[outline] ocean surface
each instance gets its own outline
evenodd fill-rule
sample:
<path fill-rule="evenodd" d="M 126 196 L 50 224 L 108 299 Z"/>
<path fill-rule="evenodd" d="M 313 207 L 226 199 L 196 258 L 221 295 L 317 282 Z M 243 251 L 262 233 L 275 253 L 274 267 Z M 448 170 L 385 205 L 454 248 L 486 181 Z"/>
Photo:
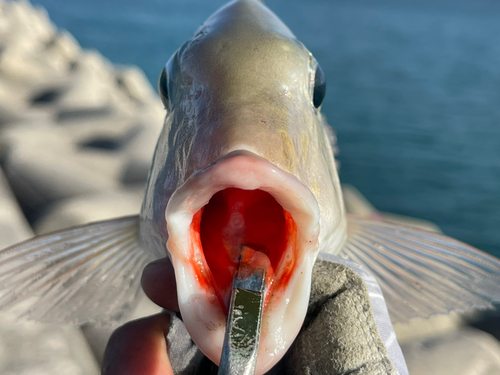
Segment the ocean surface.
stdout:
<path fill-rule="evenodd" d="M 344 0 L 270 0 L 265 3 L 279 15 L 297 36 L 314 54 L 324 70 L 328 83 L 327 96 L 323 108 L 331 125 L 337 132 L 341 166 L 341 181 L 355 185 L 379 210 L 427 219 L 437 223 L 445 233 L 500 257 L 500 2 L 484 0 L 382 0 L 378 1 Z M 226 1 L 188 0 L 167 1 L 161 0 L 32 0 L 46 8 L 56 25 L 70 31 L 84 48 L 97 49 L 114 63 L 139 65 L 143 69 L 155 87 L 161 69 L 172 53 L 188 39 L 203 21 Z"/>

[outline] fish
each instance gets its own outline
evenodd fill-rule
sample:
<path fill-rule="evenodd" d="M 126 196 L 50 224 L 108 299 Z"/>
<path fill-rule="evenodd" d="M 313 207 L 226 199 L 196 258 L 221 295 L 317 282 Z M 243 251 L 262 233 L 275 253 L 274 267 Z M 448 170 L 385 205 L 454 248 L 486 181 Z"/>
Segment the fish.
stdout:
<path fill-rule="evenodd" d="M 307 310 L 313 265 L 320 253 L 334 254 L 355 261 L 372 272 L 380 284 L 393 322 L 475 308 L 489 308 L 500 296 L 500 260 L 469 246 L 440 234 L 382 221 L 346 215 L 334 153 L 335 143 L 331 128 L 321 110 L 326 91 L 326 80 L 322 69 L 312 54 L 279 18 L 259 0 L 234 0 L 215 12 L 170 59 L 160 74 L 159 93 L 166 110 L 164 125 L 156 147 L 140 214 L 88 224 L 40 236 L 0 251 L 0 310 L 13 309 L 37 321 L 82 324 L 88 322 L 104 323 L 122 320 L 132 308 L 139 295 L 141 271 L 152 260 L 168 257 L 174 267 L 179 307 L 183 320 L 193 340 L 208 358 L 218 365 L 221 356 L 232 279 L 243 250 L 256 263 L 267 267 L 265 298 L 256 373 L 262 375 L 281 359 L 299 332 Z"/>

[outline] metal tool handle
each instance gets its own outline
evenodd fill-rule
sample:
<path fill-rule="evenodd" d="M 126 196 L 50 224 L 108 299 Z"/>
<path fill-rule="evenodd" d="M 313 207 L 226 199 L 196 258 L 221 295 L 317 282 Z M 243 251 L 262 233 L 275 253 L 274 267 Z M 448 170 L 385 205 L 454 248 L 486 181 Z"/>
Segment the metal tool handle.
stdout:
<path fill-rule="evenodd" d="M 255 371 L 255 367 L 257 358 L 265 290 L 266 268 L 252 266 L 252 272 L 248 274 L 248 267 L 245 272 L 241 272 L 242 267 L 246 266 L 243 261 L 240 264 L 233 281 L 232 293 L 227 322 L 223 349 L 219 368 L 218 375 L 253 375 Z"/>

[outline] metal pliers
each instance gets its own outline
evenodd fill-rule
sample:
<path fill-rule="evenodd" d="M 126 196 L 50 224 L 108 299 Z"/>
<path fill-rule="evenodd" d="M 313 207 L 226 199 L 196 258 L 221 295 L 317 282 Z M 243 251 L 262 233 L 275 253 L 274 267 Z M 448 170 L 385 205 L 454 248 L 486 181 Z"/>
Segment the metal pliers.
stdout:
<path fill-rule="evenodd" d="M 231 300 L 228 315 L 224 342 L 218 375 L 252 375 L 254 374 L 257 357 L 262 317 L 262 312 L 264 305 L 266 273 L 266 268 L 252 265 L 252 271 L 249 275 L 247 265 L 241 260 L 237 271 L 233 280 Z M 241 271 L 245 268 L 245 272 Z"/>

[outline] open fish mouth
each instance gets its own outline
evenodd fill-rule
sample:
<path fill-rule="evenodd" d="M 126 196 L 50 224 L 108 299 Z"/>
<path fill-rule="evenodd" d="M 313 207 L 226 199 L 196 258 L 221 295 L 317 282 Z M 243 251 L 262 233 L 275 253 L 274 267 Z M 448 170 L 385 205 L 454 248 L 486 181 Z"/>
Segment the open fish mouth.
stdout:
<path fill-rule="evenodd" d="M 222 346 L 232 281 L 243 250 L 250 248 L 251 252 L 245 251 L 258 265 L 267 264 L 266 293 L 258 363 L 270 365 L 281 356 L 298 332 L 306 312 L 309 296 L 311 269 L 318 252 L 319 210 L 315 197 L 297 178 L 251 152 L 242 150 L 232 152 L 206 168 L 193 174 L 171 197 L 166 210 L 167 231 L 169 235 L 167 246 L 176 274 L 180 309 L 192 337 L 206 355 L 218 364 Z"/>
<path fill-rule="evenodd" d="M 213 284 L 221 305 L 226 313 L 229 302 L 231 284 L 244 249 L 248 248 L 252 250 L 246 252 L 248 259 L 247 264 L 255 263 L 263 265 L 267 268 L 266 277 L 266 291 L 265 306 L 269 299 L 271 290 L 276 293 L 286 284 L 286 280 L 295 268 L 295 260 L 299 258 L 298 250 L 296 242 L 297 226 L 290 214 L 280 206 L 272 195 L 260 189 L 246 190 L 231 187 L 217 192 L 204 207 L 196 213 L 191 224 L 192 241 L 199 238 L 198 247 L 203 253 Z M 286 267 L 282 271 L 277 283 L 274 288 L 274 279 L 280 265 Z M 281 262 L 286 257 L 290 262 Z"/>

